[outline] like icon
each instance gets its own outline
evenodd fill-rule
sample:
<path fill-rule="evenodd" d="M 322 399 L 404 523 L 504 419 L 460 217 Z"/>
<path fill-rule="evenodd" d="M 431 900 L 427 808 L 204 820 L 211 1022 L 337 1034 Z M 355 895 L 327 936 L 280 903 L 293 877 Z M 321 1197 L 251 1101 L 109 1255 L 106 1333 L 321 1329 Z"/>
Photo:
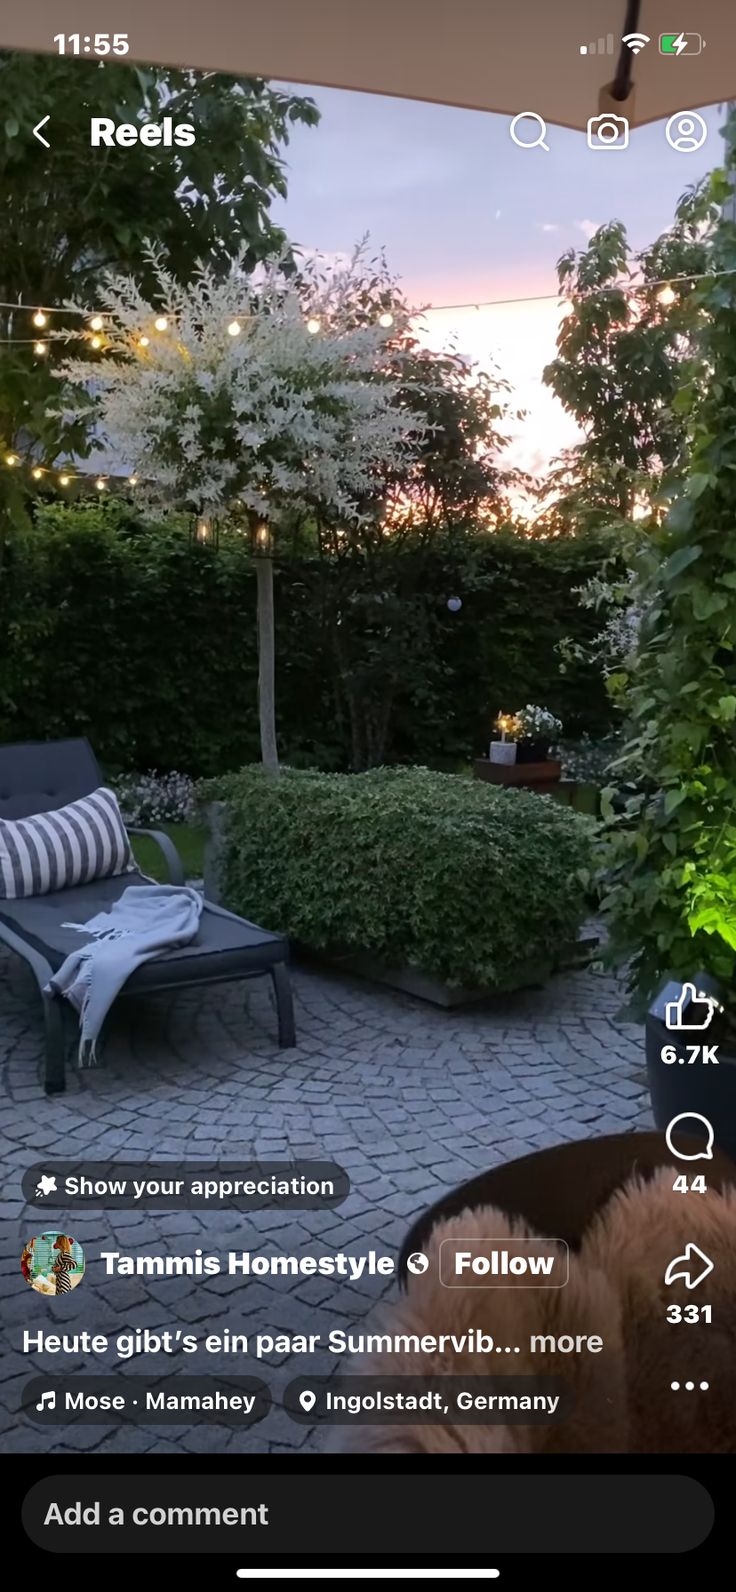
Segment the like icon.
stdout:
<path fill-rule="evenodd" d="M 696 991 L 695 984 L 685 982 L 677 998 L 667 1003 L 665 1009 L 665 1025 L 671 1031 L 702 1031 L 707 1029 L 718 1006 L 718 1002 L 712 997 Z"/>

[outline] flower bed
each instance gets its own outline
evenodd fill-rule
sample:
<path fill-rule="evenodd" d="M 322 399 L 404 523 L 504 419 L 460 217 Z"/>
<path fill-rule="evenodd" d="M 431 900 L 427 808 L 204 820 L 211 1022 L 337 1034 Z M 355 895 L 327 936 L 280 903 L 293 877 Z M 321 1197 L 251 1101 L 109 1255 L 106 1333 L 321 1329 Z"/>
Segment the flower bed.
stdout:
<path fill-rule="evenodd" d="M 585 912 L 585 889 L 591 861 L 593 828 L 589 820 L 551 800 L 522 791 L 500 789 L 419 768 L 379 769 L 359 776 L 288 770 L 275 777 L 249 766 L 237 774 L 207 785 L 206 798 L 224 802 L 218 865 L 221 898 L 226 906 L 317 951 L 367 953 L 392 968 L 411 968 L 454 987 L 511 988 L 530 981 L 530 967 L 543 976 L 575 938 Z"/>

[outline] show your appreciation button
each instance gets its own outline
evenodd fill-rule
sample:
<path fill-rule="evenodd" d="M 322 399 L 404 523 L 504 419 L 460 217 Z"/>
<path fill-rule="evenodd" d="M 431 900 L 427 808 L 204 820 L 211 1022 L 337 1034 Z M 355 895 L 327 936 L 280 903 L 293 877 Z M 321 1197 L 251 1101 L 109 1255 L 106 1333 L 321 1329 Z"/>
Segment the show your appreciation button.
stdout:
<path fill-rule="evenodd" d="M 440 1246 L 440 1282 L 449 1288 L 561 1288 L 569 1281 L 569 1247 L 563 1239 L 510 1239 L 466 1240 L 453 1238 L 443 1241 Z"/>

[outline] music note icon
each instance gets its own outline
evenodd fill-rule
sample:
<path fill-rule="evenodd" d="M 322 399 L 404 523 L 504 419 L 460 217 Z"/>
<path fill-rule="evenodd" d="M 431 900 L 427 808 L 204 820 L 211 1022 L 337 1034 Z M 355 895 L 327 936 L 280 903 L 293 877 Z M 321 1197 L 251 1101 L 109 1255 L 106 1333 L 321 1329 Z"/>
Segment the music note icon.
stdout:
<path fill-rule="evenodd" d="M 52 1412 L 55 1408 L 56 1402 L 56 1395 L 55 1391 L 47 1391 L 42 1394 L 39 1402 L 37 1402 L 35 1407 L 37 1412 L 41 1412 L 48 1407 Z"/>

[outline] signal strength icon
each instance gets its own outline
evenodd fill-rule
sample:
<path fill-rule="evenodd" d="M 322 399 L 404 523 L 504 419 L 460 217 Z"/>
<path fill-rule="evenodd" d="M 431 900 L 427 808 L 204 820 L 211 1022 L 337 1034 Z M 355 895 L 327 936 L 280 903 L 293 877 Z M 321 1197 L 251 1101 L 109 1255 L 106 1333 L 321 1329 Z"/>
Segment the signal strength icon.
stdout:
<path fill-rule="evenodd" d="M 609 33 L 595 41 L 579 46 L 579 52 L 582 55 L 613 55 L 615 52 L 615 41 L 613 33 Z"/>
<path fill-rule="evenodd" d="M 641 52 L 645 47 L 651 41 L 650 37 L 640 32 L 636 32 L 623 36 L 622 41 L 635 55 Z"/>

